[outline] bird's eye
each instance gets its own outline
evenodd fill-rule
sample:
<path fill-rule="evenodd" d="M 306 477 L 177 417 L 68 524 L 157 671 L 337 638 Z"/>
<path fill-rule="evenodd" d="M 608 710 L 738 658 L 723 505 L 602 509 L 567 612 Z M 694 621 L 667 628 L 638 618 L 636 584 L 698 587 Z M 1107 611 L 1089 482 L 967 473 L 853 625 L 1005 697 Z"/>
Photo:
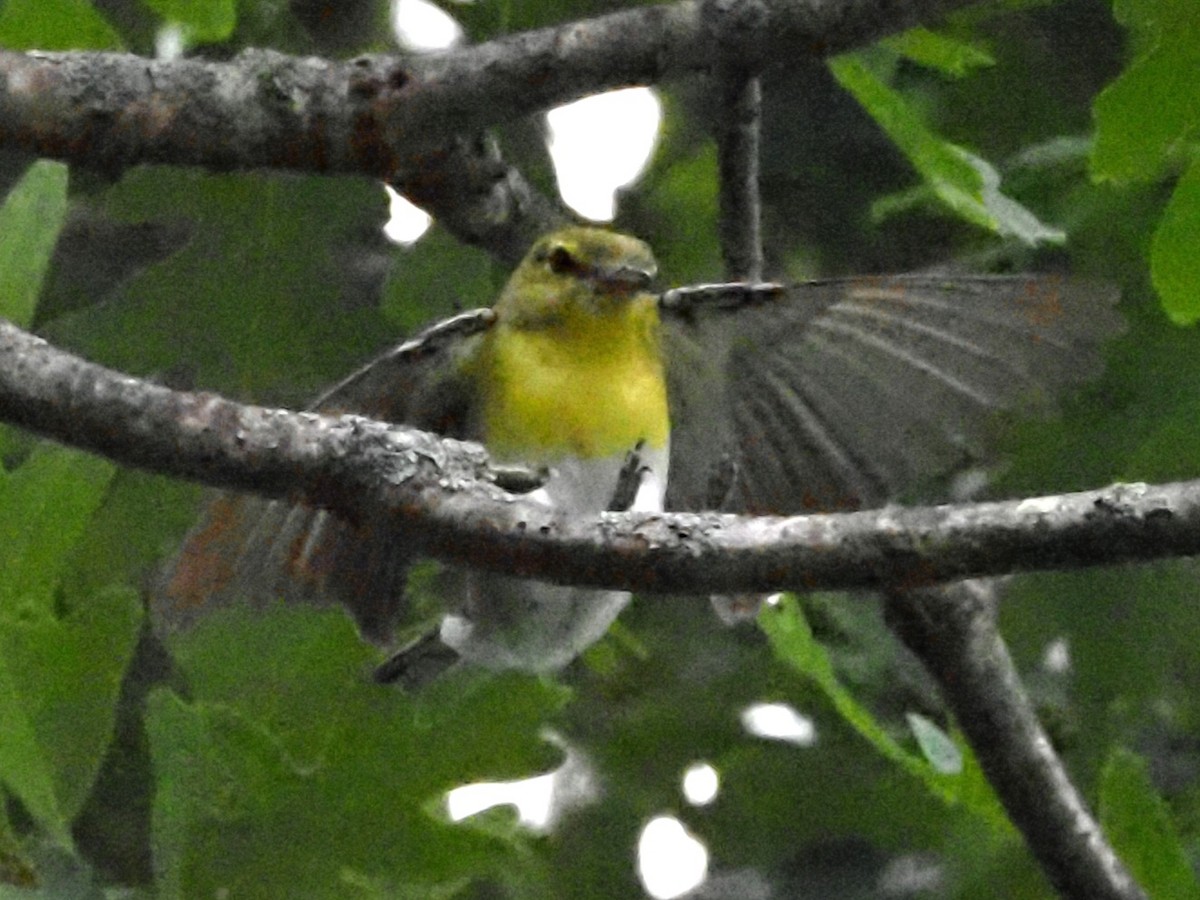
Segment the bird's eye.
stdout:
<path fill-rule="evenodd" d="M 555 245 L 549 252 L 547 256 L 547 263 L 551 271 L 557 274 L 564 274 L 576 272 L 579 268 L 578 262 L 569 250 L 561 245 Z"/>

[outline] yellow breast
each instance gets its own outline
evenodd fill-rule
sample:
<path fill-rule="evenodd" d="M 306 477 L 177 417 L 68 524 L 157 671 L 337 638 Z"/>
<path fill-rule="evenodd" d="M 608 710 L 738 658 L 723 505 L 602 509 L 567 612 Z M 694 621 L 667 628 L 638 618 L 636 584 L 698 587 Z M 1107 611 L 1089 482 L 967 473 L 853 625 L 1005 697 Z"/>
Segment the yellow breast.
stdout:
<path fill-rule="evenodd" d="M 566 455 L 592 458 L 624 453 L 643 440 L 652 448 L 665 447 L 669 434 L 669 418 L 658 330 L 657 306 L 653 298 L 646 296 L 620 303 L 605 314 L 580 313 L 538 329 L 515 328 L 502 322 L 489 334 L 481 357 L 480 382 L 484 397 L 483 416 L 485 443 L 499 457 L 548 462 Z"/>

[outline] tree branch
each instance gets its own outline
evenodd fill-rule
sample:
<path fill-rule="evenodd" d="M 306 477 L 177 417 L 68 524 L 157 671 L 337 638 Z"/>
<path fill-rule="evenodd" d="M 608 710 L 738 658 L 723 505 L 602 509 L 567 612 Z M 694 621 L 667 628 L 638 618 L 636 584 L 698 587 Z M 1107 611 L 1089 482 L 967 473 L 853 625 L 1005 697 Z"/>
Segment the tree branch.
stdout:
<path fill-rule="evenodd" d="M 115 172 L 139 163 L 198 165 L 214 171 L 268 167 L 392 178 L 400 171 L 417 172 L 425 154 L 458 134 L 470 134 L 597 91 L 646 83 L 708 67 L 714 48 L 696 0 L 627 10 L 592 19 L 528 32 L 431 57 L 364 56 L 347 62 L 292 57 L 266 50 L 245 51 L 229 63 L 191 59 L 161 61 L 114 53 L 0 53 L 0 145 Z M 821 55 L 849 49 L 968 4 L 968 0 L 901 0 L 883 5 L 872 0 L 793 0 L 765 5 L 762 20 L 735 33 L 728 48 L 751 70 L 798 53 Z"/>
<path fill-rule="evenodd" d="M 742 69 L 730 66 L 721 66 L 717 78 L 721 97 L 722 119 L 718 126 L 718 160 L 720 185 L 718 226 L 725 265 L 725 277 L 731 281 L 760 281 L 763 276 L 763 259 L 760 194 L 758 189 L 761 94 L 760 79 Z"/>
<path fill-rule="evenodd" d="M 0 419 L 127 464 L 216 486 L 311 503 L 351 518 L 373 516 L 390 521 L 431 556 L 483 568 L 589 586 L 657 592 L 722 592 L 881 587 L 914 588 L 961 578 L 1042 569 L 1076 568 L 1200 553 L 1200 481 L 1168 485 L 1119 485 L 1101 490 L 1012 501 L 788 517 L 749 517 L 710 513 L 653 515 L 616 512 L 576 522 L 502 492 L 483 448 L 354 416 L 332 417 L 244 406 L 213 395 L 175 392 L 90 364 L 0 321 Z"/>
<path fill-rule="evenodd" d="M 623 11 L 599 18 L 521 34 L 433 57 L 368 56 L 345 62 L 293 57 L 267 50 L 247 50 L 229 63 L 191 59 L 163 61 L 110 53 L 0 53 L 0 148 L 19 149 L 116 174 L 139 163 L 201 166 L 210 171 L 269 168 L 378 177 L 388 181 L 437 218 L 455 236 L 508 262 L 518 261 L 535 236 L 564 224 L 565 216 L 505 163 L 482 129 L 606 88 L 649 82 L 707 66 L 705 47 L 718 38 L 702 24 L 697 2 L 689 2 Z M 793 1 L 774 4 L 748 27 L 738 15 L 721 44 L 751 69 L 799 47 L 816 55 L 852 46 L 966 4 L 969 0 L 906 0 L 883 10 L 864 0 L 831 4 Z"/>
<path fill-rule="evenodd" d="M 420 164 L 403 166 L 390 179 L 394 188 L 433 216 L 444 229 L 466 244 L 484 248 L 495 258 L 514 267 L 539 236 L 569 223 L 565 213 L 525 180 L 519 171 L 504 161 L 496 141 L 489 135 L 481 133 L 471 137 L 456 137 L 438 150 L 420 154 Z"/>
<path fill-rule="evenodd" d="M 755 72 L 745 66 L 736 51 L 744 32 L 756 30 L 767 12 L 763 0 L 704 0 L 703 15 L 721 55 L 713 75 L 719 97 L 715 135 L 718 153 L 719 212 L 718 227 L 725 267 L 725 278 L 730 281 L 760 281 L 763 276 L 761 201 L 759 190 L 760 157 L 761 83 Z"/>

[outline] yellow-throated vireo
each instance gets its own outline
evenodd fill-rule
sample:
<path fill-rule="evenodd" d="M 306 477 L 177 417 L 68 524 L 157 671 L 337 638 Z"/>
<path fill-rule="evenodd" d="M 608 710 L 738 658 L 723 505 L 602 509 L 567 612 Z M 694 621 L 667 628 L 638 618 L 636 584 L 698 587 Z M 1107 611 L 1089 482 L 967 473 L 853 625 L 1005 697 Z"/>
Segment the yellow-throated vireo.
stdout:
<path fill-rule="evenodd" d="M 721 508 L 730 511 L 789 513 L 880 505 L 917 481 L 978 459 L 995 410 L 1035 411 L 1051 404 L 1053 395 L 1099 371 L 1101 342 L 1121 329 L 1112 288 L 1042 276 L 877 276 L 761 286 L 724 285 L 650 293 L 657 265 L 646 243 L 599 228 L 571 227 L 540 238 L 511 277 L 490 314 L 466 328 L 442 324 L 375 361 L 323 395 L 313 407 L 324 412 L 354 412 L 484 443 L 496 461 L 545 466 L 549 476 L 534 497 L 571 514 L 592 515 L 611 507 L 632 453 L 638 468 L 626 506 L 641 510 Z M 166 574 L 153 606 L 161 628 L 182 627 L 208 607 L 237 600 L 343 603 L 368 639 L 388 646 L 406 610 L 405 587 L 413 556 L 386 528 L 345 522 L 322 510 L 224 494 L 214 500 Z M 447 570 L 436 582 L 447 608 L 438 628 L 386 666 L 387 676 L 418 685 L 454 662 L 537 671 L 560 669 L 602 636 L 628 601 L 626 593 L 560 586 L 481 571 Z"/>

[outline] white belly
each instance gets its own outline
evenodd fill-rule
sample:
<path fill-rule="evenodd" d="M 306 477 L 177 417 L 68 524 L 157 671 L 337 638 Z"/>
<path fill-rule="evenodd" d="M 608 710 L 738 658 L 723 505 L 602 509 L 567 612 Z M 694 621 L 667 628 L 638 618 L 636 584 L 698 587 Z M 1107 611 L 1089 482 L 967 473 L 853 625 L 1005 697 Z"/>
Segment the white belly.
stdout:
<path fill-rule="evenodd" d="M 468 662 L 494 669 L 513 668 L 538 672 L 560 669 L 603 636 L 630 598 L 627 592 L 574 588 L 472 570 L 463 575 L 460 591 L 463 597 L 461 609 L 443 620 L 440 639 Z M 573 460 L 553 467 L 547 484 L 530 496 L 537 501 L 579 515 L 592 516 L 609 508 L 625 458 L 621 456 L 598 460 Z M 641 462 L 645 470 L 632 509 L 644 512 L 662 511 L 667 479 L 669 449 L 641 451 Z"/>

